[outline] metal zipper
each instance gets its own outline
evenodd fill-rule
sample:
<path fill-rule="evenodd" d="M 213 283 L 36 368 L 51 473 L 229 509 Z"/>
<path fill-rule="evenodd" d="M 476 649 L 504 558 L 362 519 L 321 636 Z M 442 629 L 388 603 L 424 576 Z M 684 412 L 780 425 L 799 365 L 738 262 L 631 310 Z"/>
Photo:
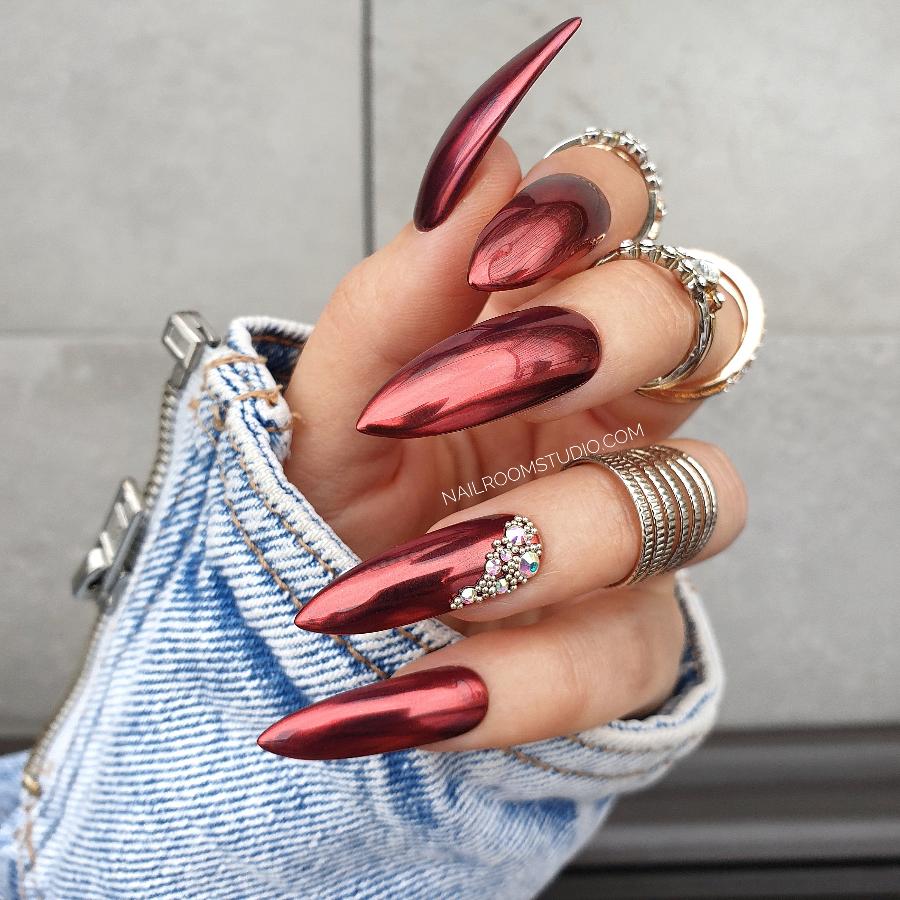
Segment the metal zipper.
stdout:
<path fill-rule="evenodd" d="M 180 397 L 187 380 L 199 363 L 205 350 L 218 344 L 220 340 L 200 314 L 192 311 L 173 313 L 168 319 L 161 341 L 175 361 L 175 366 L 165 386 L 161 403 L 157 449 L 148 479 L 142 492 L 131 478 L 124 479 L 118 487 L 112 504 L 94 545 L 85 556 L 73 578 L 72 589 L 75 597 L 92 599 L 98 604 L 98 613 L 79 672 L 57 711 L 35 744 L 24 768 L 22 782 L 27 791 L 38 798 L 42 794 L 39 773 L 48 748 L 69 712 L 74 708 L 89 678 L 102 636 L 134 565 L 144 534 L 148 517 L 158 497 L 172 458 L 175 419 Z"/>

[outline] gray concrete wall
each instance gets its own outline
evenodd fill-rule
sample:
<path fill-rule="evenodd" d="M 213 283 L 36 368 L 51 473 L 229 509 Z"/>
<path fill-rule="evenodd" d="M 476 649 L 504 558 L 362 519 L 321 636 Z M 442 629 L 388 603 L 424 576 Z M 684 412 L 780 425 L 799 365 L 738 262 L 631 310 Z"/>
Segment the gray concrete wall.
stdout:
<path fill-rule="evenodd" d="M 667 185 L 666 240 L 713 248 L 740 261 L 755 276 L 768 301 L 769 336 L 754 372 L 741 388 L 708 403 L 684 432 L 720 442 L 739 462 L 751 488 L 749 530 L 730 553 L 696 569 L 718 630 L 731 679 L 723 719 L 727 725 L 831 724 L 900 721 L 900 614 L 895 510 L 900 502 L 900 313 L 897 254 L 873 245 L 895 222 L 897 34 L 900 7 L 891 2 L 582 3 L 580 9 L 551 2 L 374 0 L 369 30 L 358 2 L 80 2 L 0 2 L 0 336 L 6 452 L 0 489 L 0 737 L 33 734 L 48 714 L 72 672 L 90 622 L 90 609 L 68 598 L 68 578 L 122 474 L 144 477 L 152 451 L 157 399 L 168 365 L 156 342 L 167 313 L 175 308 L 198 307 L 220 328 L 235 314 L 260 312 L 313 321 L 342 272 L 364 253 L 366 198 L 375 207 L 375 241 L 382 244 L 409 216 L 420 173 L 445 123 L 475 86 L 507 57 L 566 15 L 580 11 L 586 22 L 503 131 L 528 167 L 550 144 L 588 124 L 629 128 L 649 144 Z M 367 145 L 359 114 L 366 84 L 374 113 L 371 144 Z M 371 67 L 365 70 L 364 37 L 370 41 Z M 372 159 L 370 197 L 363 164 Z"/>

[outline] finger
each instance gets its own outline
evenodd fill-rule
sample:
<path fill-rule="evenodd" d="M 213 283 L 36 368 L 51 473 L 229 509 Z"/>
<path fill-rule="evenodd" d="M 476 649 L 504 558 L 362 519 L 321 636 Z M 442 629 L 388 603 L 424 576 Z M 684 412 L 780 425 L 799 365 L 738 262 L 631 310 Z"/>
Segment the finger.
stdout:
<path fill-rule="evenodd" d="M 272 752 L 301 759 L 352 757 L 427 745 L 433 750 L 462 750 L 515 745 L 581 731 L 618 718 L 632 717 L 659 707 L 675 685 L 684 636 L 682 616 L 673 595 L 671 578 L 654 588 L 610 598 L 589 598 L 532 625 L 482 633 L 439 650 L 401 670 L 394 678 L 340 694 L 293 714 L 270 727 L 259 739 L 260 746 Z"/>
<path fill-rule="evenodd" d="M 474 322 L 486 298 L 466 283 L 466 268 L 473 240 L 493 211 L 510 197 L 520 176 L 518 164 L 510 147 L 499 138 L 487 153 L 451 217 L 440 228 L 422 234 L 409 223 L 391 243 L 358 265 L 344 278 L 322 314 L 299 359 L 285 397 L 304 425 L 296 429 L 288 469 L 299 460 L 316 470 L 335 458 L 360 462 L 375 458 L 382 448 L 354 433 L 354 424 L 367 398 L 398 366 L 440 338 Z"/>
<path fill-rule="evenodd" d="M 371 632 L 450 612 L 470 622 L 498 619 L 546 605 L 569 602 L 601 587 L 622 581 L 632 572 L 642 549 L 641 528 L 635 504 L 620 480 L 603 466 L 582 465 L 532 481 L 438 522 L 429 534 L 371 558 L 331 583 L 297 614 L 296 624 L 308 630 L 330 633 Z M 691 441 L 672 441 L 670 445 L 691 454 L 709 475 L 718 498 L 718 517 L 708 542 L 696 559 L 703 559 L 722 551 L 742 530 L 746 513 L 746 498 L 740 478 L 726 456 L 713 445 Z M 478 603 L 477 587 L 489 575 L 495 588 Z M 510 525 L 515 516 L 524 517 L 523 527 Z M 557 464 L 550 456 L 542 458 L 544 468 Z"/>
<path fill-rule="evenodd" d="M 598 408 L 675 369 L 697 340 L 697 311 L 688 293 L 675 275 L 646 261 L 615 261 L 565 279 L 520 308 L 502 316 L 486 320 L 434 346 L 400 369 L 367 404 L 356 427 L 369 434 L 405 439 L 451 432 L 517 413 L 530 422 L 556 420 L 575 412 Z M 741 322 L 736 303 L 727 304 L 721 309 L 712 347 L 696 378 L 717 370 L 733 355 L 740 338 Z"/>
<path fill-rule="evenodd" d="M 637 236 L 647 216 L 649 196 L 645 182 L 636 168 L 617 154 L 594 146 L 572 148 L 553 154 L 535 165 L 520 184 L 516 194 L 488 223 L 479 236 L 472 253 L 468 275 L 470 284 L 484 291 L 508 291 L 525 287 L 551 275 L 562 278 L 588 267 L 623 241 Z M 496 314 L 522 302 L 516 290 L 509 301 L 502 295 L 492 299 L 492 313 Z"/>
<path fill-rule="evenodd" d="M 610 595 L 589 595 L 580 602 L 562 608 L 530 625 L 485 631 L 440 650 L 398 672 L 397 676 L 438 666 L 463 667 L 477 673 L 484 682 L 489 699 L 486 716 L 476 728 L 430 749 L 459 750 L 516 745 L 578 732 L 618 719 L 636 718 L 657 709 L 672 693 L 684 644 L 684 621 L 673 590 L 671 577 L 635 591 Z"/>

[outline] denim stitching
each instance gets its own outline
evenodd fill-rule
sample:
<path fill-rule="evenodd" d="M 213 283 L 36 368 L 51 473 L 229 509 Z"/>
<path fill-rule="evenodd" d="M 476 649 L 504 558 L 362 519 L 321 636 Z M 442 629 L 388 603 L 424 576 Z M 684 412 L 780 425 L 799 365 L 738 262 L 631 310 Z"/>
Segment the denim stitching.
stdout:
<path fill-rule="evenodd" d="M 228 488 L 219 448 L 219 443 L 199 417 L 199 413 L 195 408 L 194 412 L 196 420 L 205 433 L 212 446 L 217 469 L 223 486 L 223 500 L 228 508 L 231 521 L 237 528 L 244 542 L 257 558 L 260 564 L 281 590 L 285 592 L 298 609 L 302 608 L 303 604 L 292 590 L 269 564 L 261 550 L 253 541 L 240 519 L 233 503 L 227 495 Z M 389 677 L 387 673 L 361 653 L 344 637 L 336 635 L 327 635 L 335 642 L 345 647 L 354 659 L 364 665 L 381 678 L 385 679 Z M 311 549 L 307 547 L 320 564 L 330 572 L 334 572 Z M 236 458 L 241 459 L 236 446 Z M 227 430 L 219 433 L 228 434 Z"/>

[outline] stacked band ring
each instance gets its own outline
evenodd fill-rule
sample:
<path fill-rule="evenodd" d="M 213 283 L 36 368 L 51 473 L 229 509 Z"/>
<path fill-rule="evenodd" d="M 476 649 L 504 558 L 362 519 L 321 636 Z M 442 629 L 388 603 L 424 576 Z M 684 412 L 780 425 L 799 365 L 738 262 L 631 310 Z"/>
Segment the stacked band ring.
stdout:
<path fill-rule="evenodd" d="M 698 461 L 689 455 L 673 448 L 661 445 L 653 445 L 642 449 L 632 449 L 617 453 L 589 455 L 568 463 L 566 468 L 580 464 L 590 463 L 602 466 L 612 472 L 625 486 L 637 512 L 641 533 L 641 546 L 636 565 L 627 576 L 610 587 L 633 584 L 681 567 L 699 554 L 708 542 L 715 525 L 717 514 L 717 500 L 712 481 Z"/>

